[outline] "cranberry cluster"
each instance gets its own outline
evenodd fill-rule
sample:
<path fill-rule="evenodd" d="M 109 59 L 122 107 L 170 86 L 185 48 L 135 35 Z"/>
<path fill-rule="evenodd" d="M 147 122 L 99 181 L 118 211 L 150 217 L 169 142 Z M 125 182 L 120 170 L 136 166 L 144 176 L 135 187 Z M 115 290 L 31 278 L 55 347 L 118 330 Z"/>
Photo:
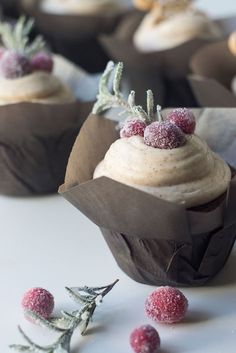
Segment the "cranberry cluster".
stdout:
<path fill-rule="evenodd" d="M 41 71 L 52 72 L 53 68 L 53 60 L 50 54 L 44 51 L 40 51 L 31 58 L 29 58 L 25 55 L 14 50 L 9 50 L 2 47 L 0 49 L 0 74 L 5 78 L 10 79 L 14 79 L 22 77 L 27 75 L 35 71 Z"/>
<path fill-rule="evenodd" d="M 165 121 L 156 121 L 148 125 L 144 121 L 140 119 L 133 119 L 126 122 L 122 128 L 120 132 L 120 137 L 125 138 L 137 135 L 144 137 L 144 141 L 147 145 L 155 148 L 164 149 L 172 149 L 177 148 L 184 145 L 186 141 L 186 134 L 193 134 L 195 130 L 196 124 L 195 118 L 192 112 L 186 108 L 179 108 L 174 110 L 170 113 Z"/>

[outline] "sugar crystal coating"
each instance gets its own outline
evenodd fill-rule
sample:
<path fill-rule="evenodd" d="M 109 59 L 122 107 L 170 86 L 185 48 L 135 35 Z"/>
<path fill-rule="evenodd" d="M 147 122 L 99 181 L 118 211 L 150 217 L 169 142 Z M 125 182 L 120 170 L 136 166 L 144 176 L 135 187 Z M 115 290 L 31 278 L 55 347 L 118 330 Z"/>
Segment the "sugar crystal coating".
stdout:
<path fill-rule="evenodd" d="M 184 133 L 175 125 L 169 122 L 163 121 L 165 122 L 159 122 L 157 121 L 147 126 L 144 132 L 144 140 L 147 145 L 155 148 L 164 149 L 172 149 L 177 148 L 183 145 L 186 141 L 186 139 Z"/>
<path fill-rule="evenodd" d="M 130 338 L 130 343 L 135 353 L 156 353 L 160 347 L 160 338 L 158 333 L 155 328 L 154 328 L 150 325 L 144 325 L 132 331 Z"/>
<path fill-rule="evenodd" d="M 168 115 L 167 119 L 172 123 L 178 126 L 184 133 L 189 134 L 193 134 L 195 130 L 196 126 L 196 122 L 194 114 L 189 109 L 185 108 L 179 108 L 174 110 Z"/>
<path fill-rule="evenodd" d="M 188 308 L 188 302 L 186 298 L 182 292 L 178 289 L 166 286 L 167 287 L 161 287 L 150 294 L 146 301 L 145 307 L 148 317 L 157 322 L 169 324 L 178 322 L 182 320 L 185 316 Z"/>
<path fill-rule="evenodd" d="M 22 77 L 31 73 L 32 72 L 32 68 L 30 62 L 27 57 L 14 51 L 5 51 L 0 60 L 0 72 L 2 76 L 8 79 L 14 79 Z"/>
<path fill-rule="evenodd" d="M 22 306 L 25 311 L 29 310 L 34 312 L 40 316 L 46 319 L 48 319 L 51 315 L 53 311 L 54 307 L 54 298 L 52 294 L 46 290 L 42 288 L 33 288 L 26 292 L 22 300 Z M 32 321 L 31 319 L 28 320 Z"/>
<path fill-rule="evenodd" d="M 33 70 L 37 71 L 41 71 L 52 72 L 53 68 L 53 60 L 50 54 L 47 53 L 43 51 L 42 51 L 38 53 L 31 59 L 31 63 Z"/>
<path fill-rule="evenodd" d="M 121 130 L 120 131 L 120 137 L 123 138 L 127 138 L 137 135 L 144 137 L 144 131 L 146 127 L 146 123 L 143 120 L 139 119 L 133 119 L 125 122 Z"/>

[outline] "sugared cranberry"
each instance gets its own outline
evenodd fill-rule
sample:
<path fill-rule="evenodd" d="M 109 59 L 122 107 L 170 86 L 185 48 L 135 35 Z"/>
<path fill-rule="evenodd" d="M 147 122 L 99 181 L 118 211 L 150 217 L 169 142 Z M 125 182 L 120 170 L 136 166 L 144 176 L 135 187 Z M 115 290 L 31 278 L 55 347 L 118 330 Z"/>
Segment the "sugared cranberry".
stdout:
<path fill-rule="evenodd" d="M 52 72 L 53 68 L 53 60 L 51 55 L 47 53 L 42 51 L 42 52 L 37 53 L 31 60 L 32 69 L 35 71 L 41 71 Z"/>
<path fill-rule="evenodd" d="M 46 319 L 48 319 L 51 315 L 53 311 L 54 307 L 54 298 L 52 294 L 46 290 L 42 288 L 33 288 L 26 292 L 23 298 L 22 302 L 22 306 L 24 310 L 25 311 L 29 310 L 34 312 L 40 316 Z M 28 318 L 26 313 L 26 317 L 32 322 L 32 319 Z"/>
<path fill-rule="evenodd" d="M 5 51 L 0 61 L 0 72 L 2 76 L 8 79 L 14 79 L 22 77 L 31 73 L 32 71 L 31 65 L 29 59 L 25 56 L 21 54 L 14 51 Z"/>
<path fill-rule="evenodd" d="M 147 145 L 155 148 L 164 149 L 172 149 L 177 148 L 183 145 L 186 141 L 186 139 L 184 133 L 175 125 L 169 122 L 163 121 L 164 122 L 160 122 L 156 121 L 158 122 L 154 122 L 148 126 L 146 128 L 144 132 L 144 140 Z"/>
<path fill-rule="evenodd" d="M 185 316 L 188 308 L 188 302 L 186 298 L 182 292 L 175 288 L 170 287 L 166 286 L 167 287 L 162 287 L 156 290 L 150 294 L 146 301 L 145 307 L 148 317 L 158 322 L 163 323 L 169 324 L 178 322 L 182 320 Z"/>
<path fill-rule="evenodd" d="M 189 109 L 185 108 L 179 108 L 174 110 L 169 114 L 167 119 L 172 123 L 179 127 L 185 134 L 193 134 L 195 130 L 196 124 L 196 122 L 194 114 Z"/>
<path fill-rule="evenodd" d="M 139 119 L 133 119 L 125 122 L 121 130 L 120 131 L 120 137 L 123 138 L 127 138 L 137 135 L 144 137 L 144 131 L 146 127 L 146 123 L 143 120 Z"/>
<path fill-rule="evenodd" d="M 145 325 L 138 328 L 133 331 L 130 337 L 130 343 L 135 353 L 155 353 L 159 350 L 160 346 L 160 338 L 158 333 L 155 328 L 149 325 Z"/>

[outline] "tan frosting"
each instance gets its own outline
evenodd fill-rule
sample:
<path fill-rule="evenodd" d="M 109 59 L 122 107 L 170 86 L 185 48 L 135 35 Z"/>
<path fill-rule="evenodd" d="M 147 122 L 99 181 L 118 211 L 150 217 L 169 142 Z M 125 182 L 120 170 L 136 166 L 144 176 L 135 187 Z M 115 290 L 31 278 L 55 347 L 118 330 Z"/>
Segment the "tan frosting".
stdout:
<path fill-rule="evenodd" d="M 236 31 L 232 33 L 229 38 L 228 43 L 229 48 L 232 54 L 236 56 Z"/>
<path fill-rule="evenodd" d="M 159 15 L 155 11 L 155 9 L 146 15 L 136 32 L 134 36 L 134 44 L 141 52 L 148 52 L 169 49 L 179 45 L 189 40 L 196 38 L 202 38 L 206 39 L 215 38 L 220 38 L 222 34 L 219 28 L 212 22 L 209 19 L 204 13 L 191 8 L 187 9 L 187 10 L 175 13 L 160 21 L 157 17 Z"/>
<path fill-rule="evenodd" d="M 0 78 L 0 105 L 24 102 L 54 103 L 69 103 L 75 101 L 75 97 L 69 88 L 61 82 L 58 78 L 51 74 L 46 72 L 38 71 L 26 76 L 21 78 L 13 79 L 8 79 Z"/>
<path fill-rule="evenodd" d="M 94 173 L 94 178 L 105 176 L 128 185 L 142 190 L 160 198 L 171 202 L 184 203 L 187 208 L 205 204 L 213 200 L 225 192 L 231 179 L 231 172 L 227 164 L 218 156 L 211 151 L 205 142 L 195 135 L 187 138 L 187 143 L 182 147 L 170 150 L 162 150 L 147 146 L 144 142 L 143 138 L 139 136 L 135 136 L 128 138 L 119 139 L 112 144 L 103 161 L 97 167 Z"/>
<path fill-rule="evenodd" d="M 74 14 L 72 13 L 81 14 L 92 14 L 101 13 L 105 10 L 117 10 L 122 8 L 118 1 L 110 0 L 43 0 L 41 7 L 44 12 L 54 13 L 59 14 Z"/>

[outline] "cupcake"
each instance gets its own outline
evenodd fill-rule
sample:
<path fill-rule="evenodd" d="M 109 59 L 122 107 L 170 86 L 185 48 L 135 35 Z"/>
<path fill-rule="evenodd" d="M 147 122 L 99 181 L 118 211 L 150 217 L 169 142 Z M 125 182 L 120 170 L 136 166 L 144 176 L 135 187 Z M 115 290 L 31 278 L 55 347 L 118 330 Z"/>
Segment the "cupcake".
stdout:
<path fill-rule="evenodd" d="M 224 265 L 229 255 L 235 240 L 236 230 L 235 204 L 236 180 L 227 163 L 212 151 L 204 141 L 194 133 L 196 123 L 193 113 L 187 109 L 176 109 L 162 115 L 159 105 L 154 115 L 154 99 L 151 90 L 147 94 L 147 111 L 135 103 L 135 94 L 132 90 L 127 102 L 120 92 L 120 82 L 123 64 L 119 64 L 114 75 L 113 92 L 109 90 L 110 84 L 109 80 L 114 68 L 110 63 L 102 78 L 98 100 L 94 107 L 93 112 L 85 122 L 75 143 L 68 164 L 64 183 L 59 192 L 70 202 L 99 226 L 118 264 L 130 277 L 139 282 L 155 285 L 202 285 L 214 276 Z M 118 106 L 125 111 L 127 118 L 118 134 L 117 123 L 104 117 L 103 111 Z M 203 113 L 199 110 L 195 112 L 199 116 Z"/>
<path fill-rule="evenodd" d="M 223 32 L 203 13 L 193 7 L 191 1 L 182 0 L 178 1 L 171 0 L 161 1 L 137 1 L 133 1 L 137 9 L 124 15 L 112 34 L 104 35 L 101 40 L 105 48 L 114 60 L 125 62 L 128 80 L 131 88 L 135 90 L 139 101 L 144 105 L 143 91 L 149 88 L 159 97 L 159 102 L 163 107 L 176 106 L 197 107 L 197 103 L 186 78 L 187 74 L 190 72 L 189 67 L 190 59 L 194 52 L 205 44 L 216 40 L 223 35 Z"/>
<path fill-rule="evenodd" d="M 186 0 L 168 0 L 164 1 L 154 0 L 149 2 L 149 7 L 146 8 L 151 10 L 144 18 L 134 34 L 134 43 L 138 50 L 142 52 L 149 52 L 165 50 L 175 47 L 193 39 L 198 38 L 209 40 L 222 37 L 222 33 L 219 27 L 210 20 L 206 14 L 192 6 L 192 1 Z M 137 6 L 143 9 L 142 2 L 134 0 Z"/>
<path fill-rule="evenodd" d="M 40 35 L 30 42 L 29 37 L 33 24 L 32 20 L 26 21 L 23 17 L 13 26 L 7 23 L 0 24 L 0 31 L 2 42 L 0 50 L 0 145 L 0 167 L 1 171 L 0 186 L 0 193 L 10 195 L 23 195 L 42 194 L 55 192 L 63 179 L 66 165 L 70 150 L 81 125 L 91 108 L 91 103 L 79 102 L 70 88 L 63 80 L 63 74 L 57 72 L 69 66 L 62 58 L 52 56 L 45 48 L 45 43 Z M 75 69 L 75 76 L 78 75 Z"/>
<path fill-rule="evenodd" d="M 41 33 L 43 33 L 50 43 L 54 52 L 61 54 L 90 73 L 95 73 L 103 71 L 108 60 L 108 56 L 101 46 L 98 40 L 99 35 L 103 33 L 108 33 L 114 29 L 121 15 L 125 10 L 125 6 L 114 0 L 21 0 L 21 9 L 31 16 L 35 18 L 37 27 Z"/>
<path fill-rule="evenodd" d="M 191 60 L 190 66 L 195 77 L 191 78 L 194 93 L 197 98 L 200 105 L 203 106 L 223 106 L 236 107 L 236 100 L 234 95 L 235 89 L 234 85 L 236 72 L 236 66 L 235 33 L 233 32 L 224 40 L 219 41 L 215 43 L 204 46 L 195 53 Z"/>

